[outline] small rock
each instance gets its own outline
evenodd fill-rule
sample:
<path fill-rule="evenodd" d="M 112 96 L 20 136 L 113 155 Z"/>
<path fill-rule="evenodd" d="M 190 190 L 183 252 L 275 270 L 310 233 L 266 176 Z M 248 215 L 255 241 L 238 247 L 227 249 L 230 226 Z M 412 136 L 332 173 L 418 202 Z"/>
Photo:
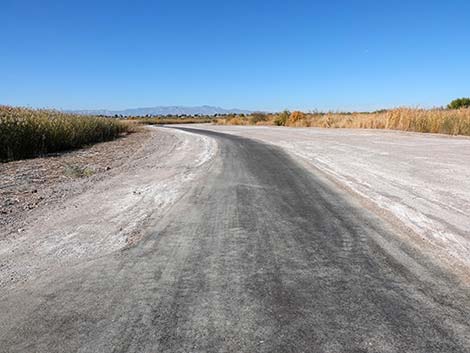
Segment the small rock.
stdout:
<path fill-rule="evenodd" d="M 22 233 L 24 230 L 25 229 L 22 228 L 18 229 L 18 233 Z"/>
<path fill-rule="evenodd" d="M 112 168 L 109 166 L 108 166 L 106 167 L 106 171 L 108 171 Z"/>

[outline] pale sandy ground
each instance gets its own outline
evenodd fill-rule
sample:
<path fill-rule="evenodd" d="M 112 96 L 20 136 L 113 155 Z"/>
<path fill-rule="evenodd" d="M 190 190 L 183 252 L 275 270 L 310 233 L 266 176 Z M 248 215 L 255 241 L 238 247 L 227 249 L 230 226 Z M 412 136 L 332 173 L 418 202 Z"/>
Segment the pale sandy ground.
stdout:
<path fill-rule="evenodd" d="M 365 205 L 372 206 L 382 215 L 398 221 L 419 236 L 424 244 L 433 248 L 432 256 L 439 256 L 450 265 L 463 266 L 463 271 L 470 268 L 470 138 L 438 135 L 379 130 L 292 128 L 253 126 L 224 126 L 202 125 L 197 128 L 227 133 L 259 140 L 282 147 L 294 157 L 323 172 L 362 198 Z"/>
<path fill-rule="evenodd" d="M 143 236 L 144 225 L 150 225 L 171 207 L 191 186 L 203 172 L 204 164 L 215 155 L 217 147 L 214 141 L 206 137 L 175 130 L 152 129 L 152 136 L 140 151 L 126 163 L 117 169 L 113 169 L 109 177 L 96 183 L 93 187 L 52 206 L 39 208 L 35 213 L 28 216 L 23 229 L 19 232 L 7 227 L 0 228 L 0 290 L 20 284 L 64 266 L 70 266 L 81 261 L 97 258 L 132 244 Z"/>

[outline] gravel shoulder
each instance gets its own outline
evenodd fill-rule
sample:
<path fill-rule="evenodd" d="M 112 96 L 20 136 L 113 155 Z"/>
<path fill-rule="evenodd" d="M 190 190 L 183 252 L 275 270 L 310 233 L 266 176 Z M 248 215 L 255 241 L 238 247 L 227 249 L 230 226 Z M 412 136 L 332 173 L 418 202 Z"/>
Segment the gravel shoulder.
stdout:
<path fill-rule="evenodd" d="M 406 233 L 402 240 L 413 243 L 434 258 L 439 258 L 443 264 L 462 275 L 466 280 L 470 280 L 470 174 L 470 139 L 465 137 L 453 137 L 441 135 L 378 130 L 298 128 L 200 125 L 191 127 L 231 134 L 258 140 L 281 147 L 293 157 L 308 167 L 313 168 L 314 173 L 323 172 L 340 186 L 352 192 L 361 199 L 362 204 L 397 225 Z"/>
<path fill-rule="evenodd" d="M 114 141 L 95 145 L 89 148 L 42 158 L 12 162 L 0 165 L 2 175 L 0 186 L 2 204 L 0 230 L 0 288 L 5 290 L 66 265 L 70 266 L 81 261 L 96 258 L 131 245 L 143 236 L 144 225 L 153 222 L 187 191 L 202 169 L 215 153 L 216 144 L 208 138 L 175 130 L 147 128 L 145 130 Z"/>

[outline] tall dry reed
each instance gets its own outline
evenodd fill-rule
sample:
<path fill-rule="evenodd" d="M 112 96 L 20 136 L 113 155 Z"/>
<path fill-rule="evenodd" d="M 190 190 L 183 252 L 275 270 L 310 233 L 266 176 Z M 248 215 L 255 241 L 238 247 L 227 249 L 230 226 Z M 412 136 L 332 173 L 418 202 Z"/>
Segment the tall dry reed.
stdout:
<path fill-rule="evenodd" d="M 306 113 L 298 112 L 288 113 L 284 112 L 276 114 L 267 114 L 265 120 L 258 120 L 255 125 L 278 125 L 294 127 L 350 128 L 387 129 L 428 133 L 438 133 L 454 135 L 463 135 L 470 136 L 470 109 L 458 109 L 454 110 L 446 109 L 426 109 L 398 108 L 392 110 L 370 113 Z M 233 125 L 254 125 L 249 116 L 244 118 L 238 117 L 227 119 L 219 119 L 219 123 Z"/>
<path fill-rule="evenodd" d="M 48 110 L 38 110 L 5 106 L 0 106 L 0 160 L 5 161 L 32 157 L 49 153 L 78 148 L 92 143 L 110 140 L 129 130 L 126 124 L 115 119 L 71 114 Z"/>

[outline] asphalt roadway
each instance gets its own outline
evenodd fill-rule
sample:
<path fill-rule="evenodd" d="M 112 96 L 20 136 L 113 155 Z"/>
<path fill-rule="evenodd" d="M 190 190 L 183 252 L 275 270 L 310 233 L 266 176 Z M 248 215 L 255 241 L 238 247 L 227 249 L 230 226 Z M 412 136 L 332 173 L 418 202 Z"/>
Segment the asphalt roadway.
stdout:
<path fill-rule="evenodd" d="M 218 153 L 208 168 L 206 177 L 148 229 L 148 235 L 133 247 L 64 270 L 37 281 L 22 290 L 0 296 L 0 352 L 381 352 L 470 352 L 470 293 L 451 275 L 398 239 L 394 228 L 357 204 L 325 178 L 305 169 L 279 148 L 244 138 L 207 131 L 184 129 L 190 132 L 207 135 L 218 140 Z"/>

